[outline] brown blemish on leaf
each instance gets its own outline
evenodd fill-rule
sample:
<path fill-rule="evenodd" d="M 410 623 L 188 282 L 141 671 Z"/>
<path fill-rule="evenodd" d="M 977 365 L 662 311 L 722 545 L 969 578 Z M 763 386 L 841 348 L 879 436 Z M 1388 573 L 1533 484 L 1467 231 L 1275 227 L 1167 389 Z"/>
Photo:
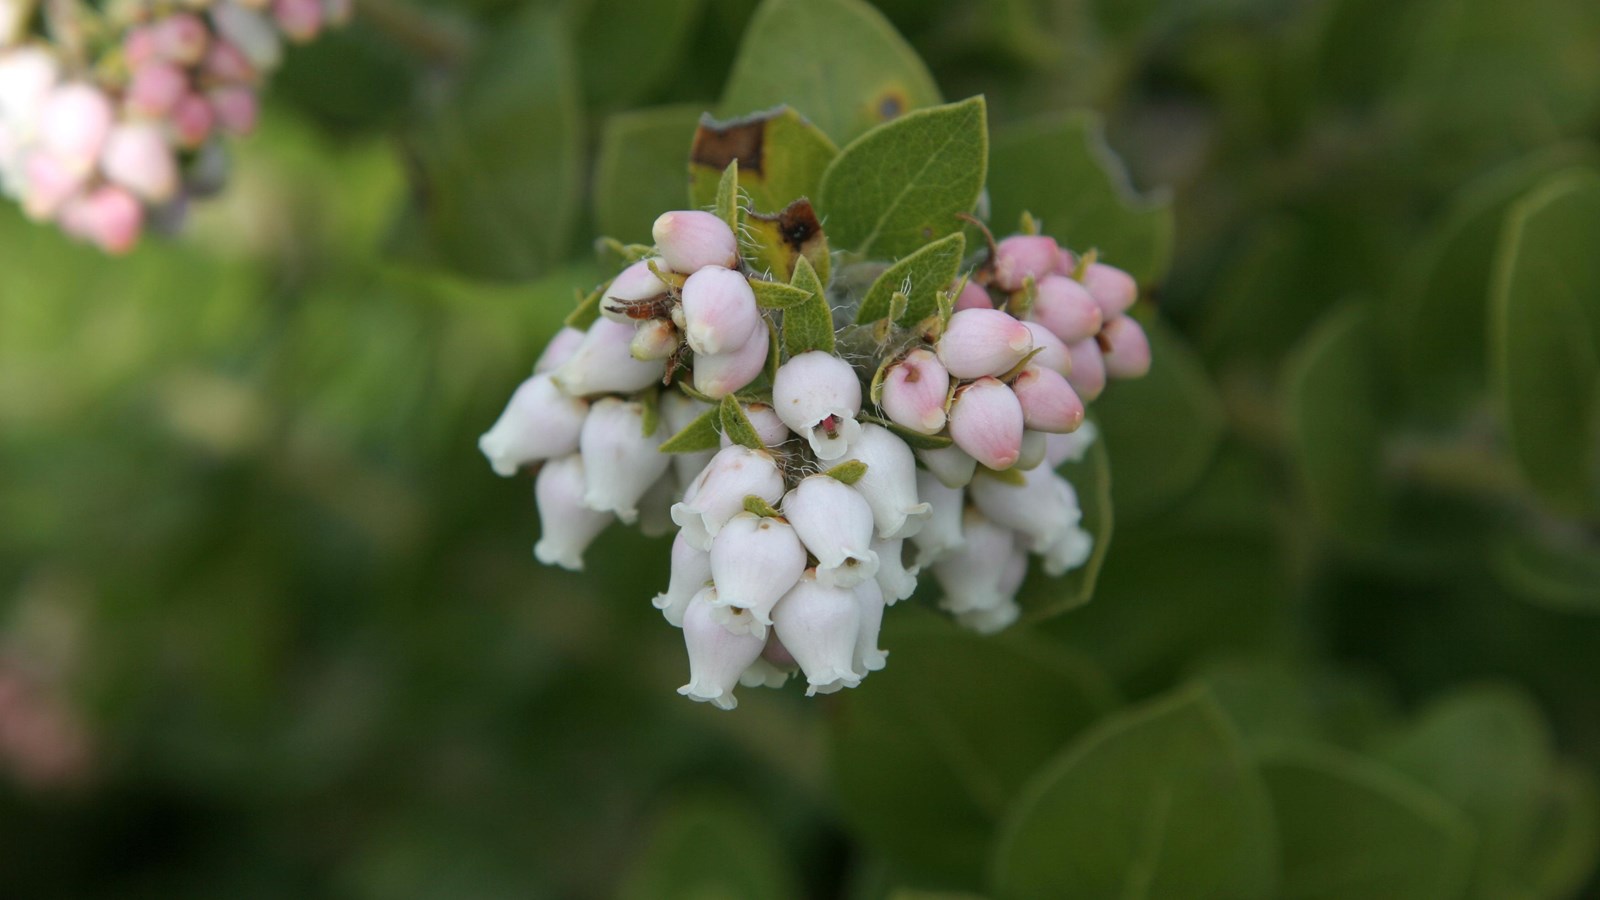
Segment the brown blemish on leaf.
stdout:
<path fill-rule="evenodd" d="M 784 244 L 798 254 L 804 252 L 815 237 L 821 233 L 821 224 L 810 201 L 804 197 L 791 203 L 776 215 L 754 214 L 751 217 L 775 224 L 777 230 Z"/>
<path fill-rule="evenodd" d="M 707 115 L 702 117 L 692 145 L 690 159 L 692 165 L 705 165 L 719 172 L 736 159 L 741 171 L 758 175 L 762 174 L 765 129 L 771 115 L 759 115 L 721 123 Z"/>

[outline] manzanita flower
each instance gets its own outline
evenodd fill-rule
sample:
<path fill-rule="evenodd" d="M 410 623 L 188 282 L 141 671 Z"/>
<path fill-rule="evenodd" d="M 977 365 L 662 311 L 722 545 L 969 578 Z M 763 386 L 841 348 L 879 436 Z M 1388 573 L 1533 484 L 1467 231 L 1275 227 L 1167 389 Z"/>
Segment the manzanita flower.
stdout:
<path fill-rule="evenodd" d="M 861 623 L 861 606 L 854 589 L 825 585 L 807 571 L 772 611 L 775 632 L 806 676 L 808 696 L 857 686 L 865 673 L 857 672 L 853 667 Z"/>
<path fill-rule="evenodd" d="M 586 332 L 566 325 L 548 343 L 537 360 L 534 369 L 535 374 L 542 374 L 556 370 L 573 356 L 585 338 Z"/>
<path fill-rule="evenodd" d="M 1008 292 L 1023 289 L 1026 280 L 1031 279 L 1036 282 L 1060 268 L 1061 252 L 1054 238 L 1041 235 L 1015 235 L 1002 239 L 996 246 L 994 278 L 997 285 Z"/>
<path fill-rule="evenodd" d="M 884 601 L 889 605 L 910 597 L 917 587 L 919 570 L 918 566 L 906 567 L 904 560 L 904 539 L 873 541 L 872 551 L 877 557 L 878 567 L 875 578 L 882 591 Z"/>
<path fill-rule="evenodd" d="M 1103 318 L 1108 322 L 1124 314 L 1134 303 L 1137 298 L 1137 285 L 1133 277 L 1123 270 L 1103 263 L 1095 262 L 1086 267 L 1083 278 L 1084 287 L 1102 311 Z"/>
<path fill-rule="evenodd" d="M 678 689 L 679 694 L 698 701 L 709 702 L 724 710 L 733 710 L 738 702 L 733 692 L 745 670 L 760 656 L 765 642 L 763 637 L 746 628 L 735 631 L 724 626 L 717 613 L 717 590 L 713 587 L 705 587 L 691 600 L 685 611 L 682 624 L 683 636 L 689 660 L 690 675 L 689 682 Z"/>
<path fill-rule="evenodd" d="M 912 537 L 918 532 L 931 509 L 917 497 L 915 458 L 910 448 L 886 428 L 873 424 L 861 426 L 859 435 L 850 445 L 846 458 L 864 463 L 867 471 L 851 486 L 866 499 L 872 511 L 878 538 L 885 539 Z"/>
<path fill-rule="evenodd" d="M 784 492 L 784 479 L 770 453 L 735 445 L 720 450 L 686 491 L 684 499 L 672 507 L 672 519 L 683 529 L 690 543 L 702 550 L 711 550 L 713 538 L 732 517 L 744 509 L 746 497 L 754 496 L 770 504 L 779 502 Z"/>
<path fill-rule="evenodd" d="M 852 656 L 852 669 L 865 677 L 868 673 L 882 670 L 886 666 L 887 652 L 879 648 L 879 639 L 885 607 L 885 593 L 876 579 L 868 579 L 856 585 L 853 592 L 858 608 L 859 619 L 856 642 Z"/>
<path fill-rule="evenodd" d="M 668 589 L 653 598 L 653 604 L 673 627 L 682 627 L 685 611 L 693 597 L 709 584 L 711 577 L 710 557 L 707 552 L 692 545 L 688 540 L 685 532 L 679 531 L 672 546 Z"/>
<path fill-rule="evenodd" d="M 1070 352 L 1064 342 L 1040 322 L 1030 320 L 1023 323 L 1028 329 L 1033 338 L 1035 354 L 1031 357 L 1030 363 L 1050 369 L 1064 375 L 1070 374 L 1072 366 Z"/>
<path fill-rule="evenodd" d="M 1023 410 L 1017 397 L 1007 385 L 995 378 L 985 376 L 958 390 L 952 404 L 950 415 L 950 434 L 956 445 L 983 465 L 993 469 L 1007 469 L 1018 460 L 1025 425 Z"/>
<path fill-rule="evenodd" d="M 1050 275 L 1038 283 L 1030 316 L 1068 346 L 1097 334 L 1102 326 L 1103 312 L 1083 285 L 1069 277 L 1061 275 Z"/>
<path fill-rule="evenodd" d="M 711 408 L 709 404 L 675 391 L 662 393 L 660 401 L 660 409 L 663 425 L 668 434 L 678 434 Z M 672 454 L 672 465 L 678 484 L 686 489 L 693 484 L 715 455 L 715 448 L 702 451 Z"/>
<path fill-rule="evenodd" d="M 806 568 L 806 550 L 790 523 L 776 517 L 762 517 L 749 512 L 741 512 L 732 517 L 714 538 L 710 552 L 712 579 L 718 590 L 717 605 L 732 607 L 749 612 L 748 618 L 724 621 L 726 628 L 754 628 L 764 637 L 766 626 L 772 624 L 771 609 L 795 585 Z"/>
<path fill-rule="evenodd" d="M 770 334 L 764 324 L 753 331 L 750 338 L 737 348 L 726 353 L 695 356 L 692 381 L 696 390 L 713 399 L 719 399 L 740 390 L 756 380 L 764 371 L 770 348 Z"/>
<path fill-rule="evenodd" d="M 1151 348 L 1147 337 L 1139 323 L 1130 317 L 1120 316 L 1108 322 L 1100 336 L 1100 342 L 1103 349 L 1103 363 L 1108 376 L 1114 378 L 1139 378 L 1148 373 L 1151 363 Z"/>
<path fill-rule="evenodd" d="M 579 447 L 579 437 L 588 413 L 589 403 L 565 394 L 556 387 L 550 375 L 540 374 L 529 378 L 518 387 L 505 409 L 493 425 L 479 440 L 479 447 L 495 472 L 503 477 L 510 477 L 520 468 L 531 463 L 576 452 Z"/>
<path fill-rule="evenodd" d="M 930 506 L 930 514 L 921 530 L 910 539 L 918 551 L 917 560 L 919 565 L 925 565 L 943 556 L 948 551 L 963 544 L 962 525 L 965 503 L 965 493 L 961 486 L 949 487 L 928 471 L 918 471 L 917 476 L 918 493 Z"/>
<path fill-rule="evenodd" d="M 991 309 L 965 309 L 952 315 L 938 344 L 938 357 L 951 377 L 962 379 L 973 379 L 1004 374 L 1021 362 L 1033 348 L 1032 335 L 1024 324 L 1004 311 Z"/>
<path fill-rule="evenodd" d="M 1052 369 L 1030 364 L 1013 380 L 1010 386 L 1021 408 L 1026 429 L 1042 432 L 1062 433 L 1074 431 L 1081 425 L 1085 414 L 1084 405 L 1065 376 Z"/>
<path fill-rule="evenodd" d="M 653 224 L 652 233 L 657 248 L 670 270 L 686 275 L 694 273 L 707 266 L 730 268 L 737 266 L 738 253 L 737 242 L 729 225 L 714 214 L 696 210 L 664 212 Z"/>
<path fill-rule="evenodd" d="M 874 519 L 872 509 L 864 497 L 854 489 L 828 475 L 820 474 L 805 478 L 783 498 L 782 510 L 807 550 L 818 560 L 814 577 L 826 584 L 848 587 L 875 576 L 879 568 L 879 560 L 872 548 Z"/>
<path fill-rule="evenodd" d="M 586 473 L 585 505 L 594 510 L 615 513 L 622 522 L 632 524 L 637 518 L 639 501 L 649 489 L 668 469 L 671 459 L 657 451 L 663 440 L 659 427 L 652 434 L 645 434 L 644 405 L 640 402 L 606 396 L 593 404 L 581 430 L 580 450 Z"/>
<path fill-rule="evenodd" d="M 548 462 L 541 469 L 535 483 L 535 494 L 541 522 L 541 536 L 534 548 L 535 557 L 542 563 L 577 571 L 583 570 L 582 554 L 614 518 L 611 513 L 592 510 L 583 502 L 587 486 L 582 458 L 575 454 Z"/>
<path fill-rule="evenodd" d="M 811 351 L 793 357 L 779 368 L 773 384 L 773 406 L 781 420 L 791 429 L 807 439 L 812 450 L 820 460 L 829 461 L 841 458 L 861 431 L 856 419 L 861 407 L 861 383 L 854 369 L 845 361 L 823 351 Z"/>
<path fill-rule="evenodd" d="M 566 393 L 578 397 L 607 393 L 626 393 L 641 390 L 660 381 L 666 369 L 662 360 L 638 360 L 631 354 L 635 329 L 631 326 L 600 317 L 590 325 L 583 341 L 576 350 L 554 373 L 555 383 Z"/>
<path fill-rule="evenodd" d="M 962 527 L 964 538 L 962 544 L 948 551 L 932 564 L 931 570 L 945 592 L 939 606 L 953 613 L 959 613 L 998 606 L 1011 598 L 1002 589 L 1006 566 L 1016 542 L 1013 532 L 993 522 L 975 510 L 969 510 L 964 514 Z"/>
<path fill-rule="evenodd" d="M 972 456 L 958 446 L 953 445 L 941 448 L 920 448 L 915 451 L 916 457 L 929 472 L 936 476 L 941 483 L 950 488 L 961 488 L 971 481 L 978 463 Z"/>
<path fill-rule="evenodd" d="M 750 340 L 757 328 L 764 328 L 753 291 L 744 275 L 736 271 L 715 265 L 706 265 L 689 276 L 682 289 L 682 306 L 686 337 L 690 347 L 698 354 L 730 353 Z"/>
<path fill-rule="evenodd" d="M 1022 473 L 1021 484 L 984 474 L 975 479 L 968 490 L 974 505 L 987 518 L 1026 537 L 1034 553 L 1042 553 L 1059 539 L 1082 518 L 1075 495 L 1065 480 L 1051 469 L 1042 466 Z"/>
<path fill-rule="evenodd" d="M 963 284 L 953 303 L 953 309 L 957 311 L 968 309 L 994 309 L 994 303 L 988 292 L 980 285 L 970 280 Z"/>
<path fill-rule="evenodd" d="M 1072 372 L 1067 376 L 1070 384 L 1085 403 L 1091 402 L 1098 398 L 1106 387 L 1108 374 L 1102 352 L 1095 338 L 1090 337 L 1068 346 L 1074 363 Z"/>
<path fill-rule="evenodd" d="M 881 405 L 886 416 L 895 423 L 925 434 L 936 434 L 944 428 L 946 421 L 945 403 L 949 390 L 950 380 L 948 372 L 933 352 L 922 347 L 911 351 L 887 370 L 883 381 Z"/>
<path fill-rule="evenodd" d="M 633 324 L 639 317 L 639 306 L 666 296 L 668 292 L 668 286 L 651 268 L 652 261 L 664 267 L 664 261 L 659 260 L 641 259 L 623 269 L 602 292 L 599 308 L 601 315 L 620 323 Z"/>

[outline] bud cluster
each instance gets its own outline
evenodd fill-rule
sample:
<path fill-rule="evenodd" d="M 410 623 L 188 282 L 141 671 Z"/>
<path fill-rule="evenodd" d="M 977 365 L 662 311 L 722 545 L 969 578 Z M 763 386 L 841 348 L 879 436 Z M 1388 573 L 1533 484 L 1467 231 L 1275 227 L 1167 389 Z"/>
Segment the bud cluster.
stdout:
<path fill-rule="evenodd" d="M 350 0 L 184 0 L 180 3 L 112 2 L 100 13 L 83 4 L 67 7 L 74 19 L 39 15 L 32 0 L 0 0 L 0 190 L 17 199 L 31 219 L 56 222 L 66 233 L 116 254 L 128 251 L 151 225 L 176 225 L 189 199 L 218 189 L 227 166 L 221 139 L 250 133 L 255 126 L 264 79 L 280 64 L 283 41 L 304 42 L 350 17 Z M 48 20 L 48 28 L 34 28 L 36 18 Z M 48 31 L 52 40 L 34 36 L 35 31 Z"/>
<path fill-rule="evenodd" d="M 736 686 L 779 686 L 799 672 L 810 695 L 854 687 L 887 661 L 878 639 L 885 608 L 912 596 L 925 569 L 944 587 L 941 605 L 966 626 L 985 632 L 1003 629 L 1021 613 L 1015 599 L 1033 554 L 1051 576 L 1085 564 L 1092 546 L 1073 487 L 1055 468 L 1082 455 L 1094 438 L 1083 407 L 1114 377 L 1138 377 L 1149 367 L 1149 347 L 1137 323 L 1124 315 L 1135 299 L 1133 279 L 1116 269 L 1071 255 L 1049 238 L 1023 234 L 1000 241 L 988 259 L 946 293 L 944 312 L 910 328 L 884 322 L 835 326 L 838 350 L 790 348 L 771 370 L 775 314 L 756 301 L 767 274 L 742 265 L 738 238 L 725 220 L 704 211 L 674 211 L 656 220 L 653 246 L 600 291 L 592 324 L 559 332 L 479 446 L 501 476 L 537 465 L 535 491 L 543 531 L 534 553 L 543 562 L 579 569 L 586 549 L 614 517 L 658 535 L 676 525 L 667 587 L 653 603 L 684 636 L 691 674 L 680 694 L 732 710 Z M 830 292 L 836 323 L 854 298 Z M 679 439 L 714 427 L 721 438 L 696 444 Z"/>

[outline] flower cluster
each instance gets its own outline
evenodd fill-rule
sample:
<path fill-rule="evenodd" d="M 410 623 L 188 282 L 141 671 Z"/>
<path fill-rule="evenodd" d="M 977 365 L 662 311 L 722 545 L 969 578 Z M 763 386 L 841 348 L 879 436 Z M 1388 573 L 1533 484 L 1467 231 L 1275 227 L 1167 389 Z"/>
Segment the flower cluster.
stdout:
<path fill-rule="evenodd" d="M 188 200 L 219 188 L 227 166 L 221 138 L 249 134 L 255 128 L 261 84 L 281 60 L 283 41 L 305 42 L 350 16 L 350 0 L 186 0 L 182 3 L 126 2 L 109 4 L 102 14 L 82 5 L 70 7 L 72 19 L 39 15 L 32 0 L 0 0 L 0 188 L 18 200 L 31 219 L 56 222 L 66 233 L 116 254 L 132 249 L 146 228 L 179 222 Z M 51 40 L 32 38 L 36 18 L 44 20 Z"/>
<path fill-rule="evenodd" d="M 533 467 L 542 534 L 534 553 L 543 562 L 580 570 L 584 551 L 614 518 L 660 535 L 676 527 L 668 585 L 653 603 L 683 635 L 691 673 L 680 694 L 732 710 L 736 686 L 779 686 L 799 671 L 810 695 L 854 687 L 887 661 L 878 639 L 885 608 L 912 595 L 925 568 L 943 586 L 943 607 L 980 632 L 1002 629 L 1021 613 L 1015 598 L 1033 553 L 1050 576 L 1084 565 L 1092 546 L 1073 488 L 1055 467 L 1084 453 L 1094 437 L 1083 407 L 1114 377 L 1138 377 L 1149 366 L 1150 350 L 1140 326 L 1126 315 L 1137 289 L 1125 272 L 1068 252 L 1049 237 L 1021 234 L 1001 240 L 974 271 L 942 294 L 941 312 L 915 324 L 839 324 L 859 301 L 839 286 L 811 298 L 835 320 L 833 339 L 816 348 L 775 345 L 777 313 L 758 300 L 772 274 L 745 266 L 734 228 L 712 213 L 676 210 L 658 218 L 651 247 L 593 296 L 594 314 L 583 330 L 569 326 L 556 336 L 479 446 L 498 474 Z"/>

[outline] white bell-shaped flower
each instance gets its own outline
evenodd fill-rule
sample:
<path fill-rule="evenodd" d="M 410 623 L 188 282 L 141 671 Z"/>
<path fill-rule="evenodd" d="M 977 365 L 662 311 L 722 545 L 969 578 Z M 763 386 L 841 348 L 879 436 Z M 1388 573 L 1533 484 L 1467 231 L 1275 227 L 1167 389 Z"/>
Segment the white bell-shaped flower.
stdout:
<path fill-rule="evenodd" d="M 766 324 L 761 324 L 751 334 L 750 338 L 733 349 L 722 353 L 697 355 L 693 362 L 693 383 L 696 390 L 713 399 L 719 399 L 741 389 L 759 377 L 765 369 L 771 344 L 771 335 Z"/>
<path fill-rule="evenodd" d="M 573 356 L 585 338 L 585 332 L 571 327 L 563 327 L 546 345 L 535 365 L 534 374 L 542 374 L 556 370 Z"/>
<path fill-rule="evenodd" d="M 975 510 L 968 509 L 963 520 L 964 543 L 947 551 L 930 567 L 946 593 L 939 606 L 954 613 L 997 606 L 1009 596 L 1000 589 L 1007 565 L 1017 543 L 1013 532 L 991 521 Z"/>
<path fill-rule="evenodd" d="M 1043 571 L 1050 577 L 1058 577 L 1085 564 L 1091 556 L 1094 544 L 1094 537 L 1080 526 L 1075 525 L 1044 551 Z"/>
<path fill-rule="evenodd" d="M 1085 421 L 1076 431 L 1065 434 L 1051 434 L 1047 436 L 1046 460 L 1051 468 L 1057 468 L 1067 462 L 1081 462 L 1099 434 L 1093 421 Z"/>
<path fill-rule="evenodd" d="M 580 572 L 583 568 L 582 554 L 614 518 L 611 513 L 595 511 L 584 505 L 585 480 L 583 463 L 580 455 L 574 454 L 545 463 L 535 481 L 535 496 L 541 522 L 541 536 L 534 548 L 535 557 L 542 563 Z"/>
<path fill-rule="evenodd" d="M 852 486 L 865 498 L 872 509 L 878 538 L 889 539 L 911 537 L 919 531 L 931 510 L 928 504 L 920 501 L 917 494 L 915 457 L 907 444 L 888 429 L 874 424 L 863 425 L 859 435 L 849 448 L 846 459 L 865 463 L 868 471 Z"/>
<path fill-rule="evenodd" d="M 843 587 L 850 587 L 875 576 L 880 563 L 872 548 L 874 517 L 870 505 L 860 493 L 830 476 L 820 474 L 807 477 L 784 497 L 781 509 L 807 550 L 817 559 L 816 578 L 823 583 Z"/>
<path fill-rule="evenodd" d="M 1028 560 L 1026 552 L 1019 546 L 1014 546 L 997 586 L 998 602 L 992 605 L 956 613 L 955 618 L 958 624 L 982 634 L 991 634 L 1003 630 L 1016 622 L 1022 611 L 1015 598 L 1026 576 Z"/>
<path fill-rule="evenodd" d="M 923 448 L 915 450 L 915 455 L 929 471 L 933 473 L 944 486 L 957 489 L 964 487 L 970 482 L 976 470 L 977 462 L 974 458 L 959 447 L 953 445 L 942 448 Z"/>
<path fill-rule="evenodd" d="M 684 613 L 693 597 L 709 584 L 711 577 L 709 553 L 690 545 L 682 531 L 674 539 L 671 552 L 669 583 L 666 591 L 655 596 L 653 604 L 673 627 L 683 627 Z"/>
<path fill-rule="evenodd" d="M 708 404 L 675 390 L 662 392 L 660 400 L 660 414 L 669 437 L 678 433 L 712 407 Z M 700 452 L 671 454 L 672 464 L 679 484 L 686 488 L 693 484 L 715 454 L 715 449 Z"/>
<path fill-rule="evenodd" d="M 786 683 L 792 672 L 778 667 L 763 657 L 759 657 L 749 665 L 740 676 L 739 681 L 740 686 L 755 688 L 759 687 L 780 688 Z"/>
<path fill-rule="evenodd" d="M 861 409 L 861 384 L 856 372 L 845 360 L 823 351 L 810 351 L 791 358 L 778 369 L 773 385 L 773 405 L 780 419 L 795 433 L 807 438 L 813 451 L 820 460 L 829 461 L 841 458 L 862 428 L 855 420 Z"/>
<path fill-rule="evenodd" d="M 668 286 L 650 268 L 651 260 L 641 259 L 623 269 L 603 292 L 600 302 L 600 311 L 603 316 L 614 321 L 631 325 L 635 324 L 639 317 L 629 313 L 635 313 L 637 305 L 668 294 Z M 658 268 L 664 268 L 666 264 L 659 259 L 654 259 Z"/>
<path fill-rule="evenodd" d="M 686 491 L 684 499 L 672 507 L 672 518 L 684 531 L 687 539 L 696 547 L 709 551 L 714 537 L 731 518 L 743 510 L 746 497 L 754 495 L 771 504 L 778 503 L 784 492 L 784 480 L 772 456 L 768 453 L 735 445 L 719 451 Z"/>
<path fill-rule="evenodd" d="M 644 435 L 644 408 L 641 402 L 608 397 L 594 403 L 581 431 L 580 446 L 586 477 L 585 505 L 594 510 L 614 512 L 623 523 L 632 524 L 637 518 L 639 501 L 649 489 L 668 469 L 671 459 L 658 451 L 663 439 L 660 427 L 650 436 Z"/>
<path fill-rule="evenodd" d="M 589 406 L 588 402 L 565 395 L 555 386 L 549 375 L 536 375 L 526 380 L 517 388 L 505 409 L 490 429 L 479 438 L 478 446 L 495 472 L 504 477 L 512 476 L 520 467 L 537 461 L 570 454 L 576 451 Z"/>
<path fill-rule="evenodd" d="M 709 554 L 713 581 L 718 589 L 718 605 L 749 611 L 749 621 L 764 638 L 766 626 L 772 624 L 771 613 L 773 606 L 795 585 L 806 568 L 806 552 L 794 528 L 780 518 L 758 516 L 749 512 L 740 512 L 732 517 L 715 536 Z"/>
<path fill-rule="evenodd" d="M 886 600 L 883 590 L 876 580 L 869 579 L 855 586 L 854 594 L 859 610 L 860 621 L 851 666 L 864 678 L 869 673 L 885 668 L 887 652 L 878 647 L 879 638 Z"/>
<path fill-rule="evenodd" d="M 820 583 L 808 571 L 773 610 L 774 628 L 784 646 L 806 675 L 808 684 L 807 695 L 834 692 L 842 688 L 858 686 L 862 676 L 852 667 L 860 625 L 860 605 L 852 588 L 831 587 Z"/>
<path fill-rule="evenodd" d="M 876 579 L 883 593 L 885 602 L 889 605 L 910 597 L 916 589 L 919 566 L 906 567 L 904 563 L 904 539 L 887 541 L 877 541 L 872 545 L 879 562 Z"/>
<path fill-rule="evenodd" d="M 689 276 L 682 289 L 682 305 L 686 339 L 694 353 L 707 355 L 730 352 L 750 340 L 755 330 L 763 326 L 754 293 L 746 277 L 738 271 L 718 266 L 705 266 Z"/>
<path fill-rule="evenodd" d="M 632 355 L 631 346 L 635 333 L 634 326 L 599 317 L 590 327 L 573 355 L 553 373 L 555 383 L 565 392 L 574 396 L 589 396 L 605 393 L 628 393 L 641 390 L 660 381 L 666 371 L 663 360 L 639 360 Z"/>
<path fill-rule="evenodd" d="M 709 702 L 721 709 L 732 710 L 738 705 L 733 692 L 744 672 L 761 654 L 764 639 L 746 631 L 732 631 L 716 620 L 716 589 L 708 586 L 696 594 L 685 610 L 682 627 L 689 660 L 690 681 L 678 689 L 679 694 L 701 702 Z"/>
<path fill-rule="evenodd" d="M 961 546 L 964 541 L 962 529 L 966 494 L 964 489 L 947 487 L 931 472 L 920 470 L 917 474 L 917 486 L 920 497 L 930 505 L 931 511 L 921 530 L 910 539 L 917 550 L 917 564 L 925 567 L 939 558 L 948 550 Z"/>
<path fill-rule="evenodd" d="M 1043 466 L 1021 472 L 1023 484 L 1014 484 L 986 474 L 978 476 L 968 490 L 975 506 L 989 519 L 1026 537 L 1033 552 L 1042 553 L 1061 538 L 1082 519 L 1075 492 L 1067 481 L 1052 470 Z"/>

